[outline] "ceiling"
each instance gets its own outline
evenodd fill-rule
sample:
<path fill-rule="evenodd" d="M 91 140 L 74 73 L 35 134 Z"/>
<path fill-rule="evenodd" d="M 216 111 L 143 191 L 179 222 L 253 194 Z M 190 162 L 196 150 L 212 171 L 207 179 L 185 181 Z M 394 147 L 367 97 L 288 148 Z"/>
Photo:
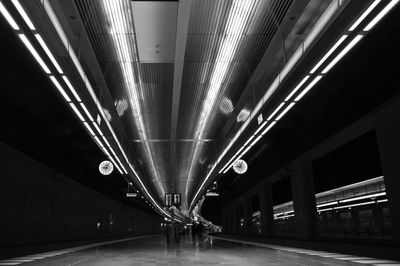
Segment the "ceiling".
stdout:
<path fill-rule="evenodd" d="M 20 88 L 22 93 L 10 92 L 4 97 L 10 99 L 3 107 L 4 111 L 19 117 L 18 121 L 30 121 L 26 124 L 10 120 L 11 127 L 2 134 L 5 141 L 82 182 L 104 193 L 126 201 L 122 195 L 130 181 L 143 195 L 143 203 L 136 199 L 134 204 L 151 205 L 160 212 L 165 193 L 182 193 L 182 212 L 189 210 L 211 182 L 220 177 L 217 170 L 223 167 L 258 126 L 259 113 L 265 118 L 276 108 L 280 100 L 298 81 L 307 67 L 318 59 L 372 2 L 356 3 L 348 1 L 286 0 L 262 0 L 240 1 L 220 0 L 152 1 L 106 0 L 38 1 L 20 2 L 37 29 L 30 29 L 14 5 L 7 1 L 1 1 L 22 28 L 13 31 L 4 18 L 0 23 L 9 37 L 4 45 L 2 65 L 9 78 L 2 81 L 6 86 Z M 38 32 L 42 36 L 64 72 L 45 74 L 19 41 L 17 35 L 22 33 L 31 41 Z M 50 81 L 49 76 L 62 80 L 67 75 L 82 99 L 78 100 L 68 91 L 72 99 L 66 103 Z M 98 163 L 108 157 L 119 169 L 107 178 L 96 173 Z M 94 119 L 78 121 L 69 107 L 73 103 L 86 105 Z M 13 134 L 14 130 L 21 132 L 29 128 L 33 133 L 30 140 L 40 136 L 37 146 L 27 139 L 23 143 L 23 134 Z M 84 123 L 101 130 L 97 144 L 96 136 L 85 129 Z M 299 46 L 303 51 L 291 70 L 285 70 L 298 55 Z M 307 43 L 315 29 L 315 25 L 322 25 L 316 37 Z M 377 13 L 391 1 L 384 1 L 377 6 Z M 262 142 L 248 154 L 253 155 L 263 146 Z M 39 94 L 31 94 L 30 87 L 40 88 Z M 47 64 L 52 65 L 52 61 L 41 52 Z M 332 6 L 337 7 L 330 16 L 326 15 Z M 279 85 L 271 91 L 278 75 Z M 323 16 L 328 18 L 323 24 L 318 24 Z M 13 67 L 8 69 L 3 62 L 9 62 Z M 82 176 L 92 176 L 90 183 Z M 23 77 L 15 84 L 16 75 Z M 40 49 L 39 44 L 35 42 L 33 47 Z M 17 109 L 23 112 L 11 112 Z"/>

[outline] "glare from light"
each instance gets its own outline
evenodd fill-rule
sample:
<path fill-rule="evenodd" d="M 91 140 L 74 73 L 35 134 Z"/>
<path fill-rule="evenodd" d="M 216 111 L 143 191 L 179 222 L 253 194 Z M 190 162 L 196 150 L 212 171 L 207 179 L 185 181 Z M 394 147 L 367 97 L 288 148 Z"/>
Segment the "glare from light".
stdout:
<path fill-rule="evenodd" d="M 27 24 L 30 29 L 31 30 L 35 30 L 35 28 L 32 22 L 21 5 L 20 4 L 18 0 L 11 0 L 14 5 L 21 16 Z"/>
<path fill-rule="evenodd" d="M 95 136 L 95 134 L 93 130 L 91 128 L 87 122 L 84 122 L 84 124 L 85 126 L 92 136 Z"/>
<path fill-rule="evenodd" d="M 81 102 L 81 100 L 79 96 L 73 87 L 69 80 L 66 76 L 62 75 L 62 77 L 64 81 L 74 96 L 78 102 Z"/>
<path fill-rule="evenodd" d="M 317 75 L 319 76 L 315 77 L 313 81 L 308 85 L 306 87 L 295 99 L 294 101 L 296 101 L 296 102 L 301 100 L 303 96 L 309 92 L 313 87 L 322 77 L 321 75 Z"/>
<path fill-rule="evenodd" d="M 93 118 L 84 104 L 84 103 L 81 102 L 80 105 L 89 119 L 89 120 L 93 122 Z"/>
<path fill-rule="evenodd" d="M 94 138 L 98 145 L 102 148 L 105 146 L 101 143 L 101 142 L 99 138 L 96 136 L 94 136 Z"/>
<path fill-rule="evenodd" d="M 338 62 L 357 44 L 363 37 L 363 35 L 357 35 L 339 54 L 334 58 L 322 72 L 324 74 L 326 73 Z"/>
<path fill-rule="evenodd" d="M 274 121 L 273 122 L 272 121 L 270 125 L 269 123 L 269 126 L 260 134 L 263 135 L 264 135 L 278 122 Z"/>
<path fill-rule="evenodd" d="M 289 100 L 303 85 L 309 78 L 311 76 L 307 75 L 302 79 L 302 81 L 294 88 L 296 89 L 293 89 L 291 93 L 286 97 L 285 101 L 289 101 Z"/>
<path fill-rule="evenodd" d="M 51 72 L 47 66 L 37 52 L 30 42 L 24 34 L 18 34 L 19 37 L 24 44 L 36 60 L 45 72 L 47 74 L 51 74 Z"/>
<path fill-rule="evenodd" d="M 310 73 L 314 73 L 326 60 L 340 45 L 348 36 L 349 35 L 343 35 L 329 50 L 323 57 L 314 67 L 310 72 Z"/>
<path fill-rule="evenodd" d="M 381 193 L 376 193 L 368 195 L 360 196 L 352 198 L 344 199 L 345 200 L 340 200 L 340 203 L 342 203 L 354 201 L 360 200 L 362 199 L 373 198 L 381 196 L 385 196 L 386 194 L 386 192 L 379 192 Z"/>
<path fill-rule="evenodd" d="M 281 119 L 295 104 L 294 102 L 293 102 L 289 104 L 279 115 L 275 120 L 277 121 Z"/>
<path fill-rule="evenodd" d="M 103 136 L 103 134 L 98 125 L 96 122 L 92 122 L 93 124 L 100 136 Z"/>
<path fill-rule="evenodd" d="M 62 74 L 63 72 L 61 68 L 51 52 L 44 41 L 39 34 L 35 34 L 35 36 L 41 46 L 56 68 L 59 73 Z"/>
<path fill-rule="evenodd" d="M 250 110 L 246 109 L 242 109 L 239 113 L 237 117 L 237 122 L 242 122 L 246 120 L 249 116 L 250 114 Z"/>
<path fill-rule="evenodd" d="M 375 0 L 368 8 L 356 21 L 349 29 L 349 31 L 353 31 L 365 18 L 381 1 L 382 0 Z"/>
<path fill-rule="evenodd" d="M 338 201 L 332 201 L 334 202 L 330 202 L 322 204 L 317 205 L 317 209 L 318 208 L 329 206 L 338 204 Z"/>
<path fill-rule="evenodd" d="M 282 102 L 275 110 L 267 119 L 267 120 L 271 120 L 274 115 L 285 105 L 285 102 Z"/>
<path fill-rule="evenodd" d="M 0 1 L 0 11 L 4 17 L 10 25 L 14 30 L 19 30 L 19 27 L 13 18 L 8 11 Z"/>
<path fill-rule="evenodd" d="M 337 209 L 351 208 L 352 207 L 361 206 L 373 204 L 376 202 L 374 201 L 369 201 L 371 202 L 366 202 L 354 204 L 341 206 L 333 208 L 336 210 Z"/>
<path fill-rule="evenodd" d="M 372 29 L 389 11 L 400 1 L 398 0 L 393 0 L 375 17 L 364 29 L 364 31 L 368 31 Z"/>
<path fill-rule="evenodd" d="M 50 76 L 50 79 L 53 83 L 57 89 L 62 95 L 67 102 L 71 102 L 71 99 L 70 98 L 66 93 L 58 81 L 54 76 Z"/>
<path fill-rule="evenodd" d="M 85 120 L 84 118 L 77 108 L 74 103 L 69 103 L 71 108 L 72 108 L 75 113 L 83 123 Z"/>

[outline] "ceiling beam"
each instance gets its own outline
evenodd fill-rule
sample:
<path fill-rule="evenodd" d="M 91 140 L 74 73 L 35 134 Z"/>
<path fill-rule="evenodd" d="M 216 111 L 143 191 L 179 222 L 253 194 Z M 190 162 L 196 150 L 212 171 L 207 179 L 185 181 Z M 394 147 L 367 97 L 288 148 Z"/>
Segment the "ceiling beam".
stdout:
<path fill-rule="evenodd" d="M 190 11 L 193 0 L 180 0 L 178 10 L 177 30 L 176 43 L 175 56 L 174 73 L 173 88 L 172 105 L 171 116 L 170 139 L 171 140 L 170 145 L 171 160 L 170 165 L 171 172 L 170 177 L 172 178 L 175 170 L 175 166 L 176 160 L 174 160 L 175 156 L 176 144 L 175 146 L 176 140 L 177 123 L 179 110 L 182 78 L 183 72 L 185 52 L 187 39 L 187 35 L 189 23 L 190 15 Z M 174 183 L 172 179 L 170 185 L 173 186 Z M 171 191 L 175 189 L 172 187 L 170 187 Z"/>

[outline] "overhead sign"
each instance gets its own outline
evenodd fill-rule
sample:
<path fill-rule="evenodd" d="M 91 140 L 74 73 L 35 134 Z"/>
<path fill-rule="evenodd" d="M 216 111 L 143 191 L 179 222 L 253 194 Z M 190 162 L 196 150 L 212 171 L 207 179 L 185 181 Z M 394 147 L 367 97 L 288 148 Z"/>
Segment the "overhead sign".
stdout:
<path fill-rule="evenodd" d="M 126 192 L 126 197 L 138 197 L 138 193 L 132 193 L 128 192 L 127 194 Z"/>
<path fill-rule="evenodd" d="M 172 206 L 173 200 L 173 194 L 171 193 L 166 193 L 165 196 L 165 206 L 169 207 Z"/>
<path fill-rule="evenodd" d="M 170 207 L 170 206 L 174 206 L 178 207 L 181 206 L 181 194 L 179 193 L 165 193 L 165 206 Z"/>
<path fill-rule="evenodd" d="M 219 196 L 219 193 L 215 192 L 208 192 L 207 191 L 206 196 Z"/>

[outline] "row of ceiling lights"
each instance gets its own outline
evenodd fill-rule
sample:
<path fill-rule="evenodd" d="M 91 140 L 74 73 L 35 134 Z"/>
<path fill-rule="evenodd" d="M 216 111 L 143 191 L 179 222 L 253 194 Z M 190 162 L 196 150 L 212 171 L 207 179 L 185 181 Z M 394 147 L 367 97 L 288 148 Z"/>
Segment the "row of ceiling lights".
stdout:
<path fill-rule="evenodd" d="M 345 41 L 349 36 L 349 34 L 344 34 L 339 39 L 318 62 L 312 69 L 297 85 L 269 116 L 258 128 L 245 143 L 220 170 L 219 173 L 225 173 L 230 169 L 237 159 L 242 158 L 267 132 L 271 130 L 284 115 L 312 89 L 322 78 L 331 69 L 362 39 L 364 35 L 374 27 L 400 0 L 391 0 L 361 31 L 361 33 L 356 35 L 323 69 L 320 73 L 316 74 L 317 70 L 327 61 L 338 48 L 342 46 Z M 244 130 L 241 128 L 234 138 L 223 152 L 210 170 L 202 184 L 199 188 L 192 201 L 191 207 L 200 193 L 204 188 L 204 186 L 216 167 Z M 348 30 L 351 34 L 375 8 L 382 0 L 375 0 L 352 25 Z M 304 42 L 299 47 L 292 58 L 288 63 L 292 67 L 300 59 L 300 55 L 304 53 L 305 42 L 310 42 L 307 37 Z M 280 74 L 284 73 L 284 77 L 289 71 L 286 65 L 271 86 L 268 91 L 275 91 L 283 78 Z M 321 15 L 322 22 L 320 24 L 327 24 L 329 16 Z M 314 29 L 322 30 L 322 26 L 317 23 Z M 302 88 L 304 89 L 292 100 L 290 99 Z M 317 34 L 312 31 L 309 36 L 312 35 L 314 39 Z M 243 126 L 246 127 L 251 119 L 250 117 Z M 329 8 L 327 12 L 333 13 Z M 259 103 L 257 106 L 263 106 Z M 307 83 L 310 79 L 312 81 Z M 281 111 L 284 106 L 285 108 Z"/>
<path fill-rule="evenodd" d="M 85 127 L 88 132 L 95 141 L 105 155 L 111 160 L 113 164 L 118 170 L 120 174 L 129 174 L 121 161 L 102 132 L 98 124 L 90 113 L 74 88 L 44 41 L 37 32 L 35 27 L 24 9 L 21 5 L 18 0 L 11 0 L 12 3 L 35 37 L 35 38 L 58 72 L 57 76 L 60 76 L 74 97 L 74 102 L 70 97 L 54 74 L 47 65 L 24 33 L 13 17 L 0 0 L 0 11 L 6 20 L 35 59 L 52 82 L 56 88 Z M 47 0 L 42 2 L 52 23 L 68 51 L 70 56 L 97 106 L 99 111 L 113 136 L 114 139 L 130 168 L 137 178 L 146 194 L 151 200 L 157 209 L 154 209 L 160 214 L 170 217 L 170 215 L 162 209 L 150 194 L 146 188 L 128 159 L 107 119 L 97 98 L 73 50 L 67 48 L 71 46 L 56 17 Z M 82 110 L 86 117 L 82 115 Z M 95 128 L 97 133 L 91 128 Z"/>

